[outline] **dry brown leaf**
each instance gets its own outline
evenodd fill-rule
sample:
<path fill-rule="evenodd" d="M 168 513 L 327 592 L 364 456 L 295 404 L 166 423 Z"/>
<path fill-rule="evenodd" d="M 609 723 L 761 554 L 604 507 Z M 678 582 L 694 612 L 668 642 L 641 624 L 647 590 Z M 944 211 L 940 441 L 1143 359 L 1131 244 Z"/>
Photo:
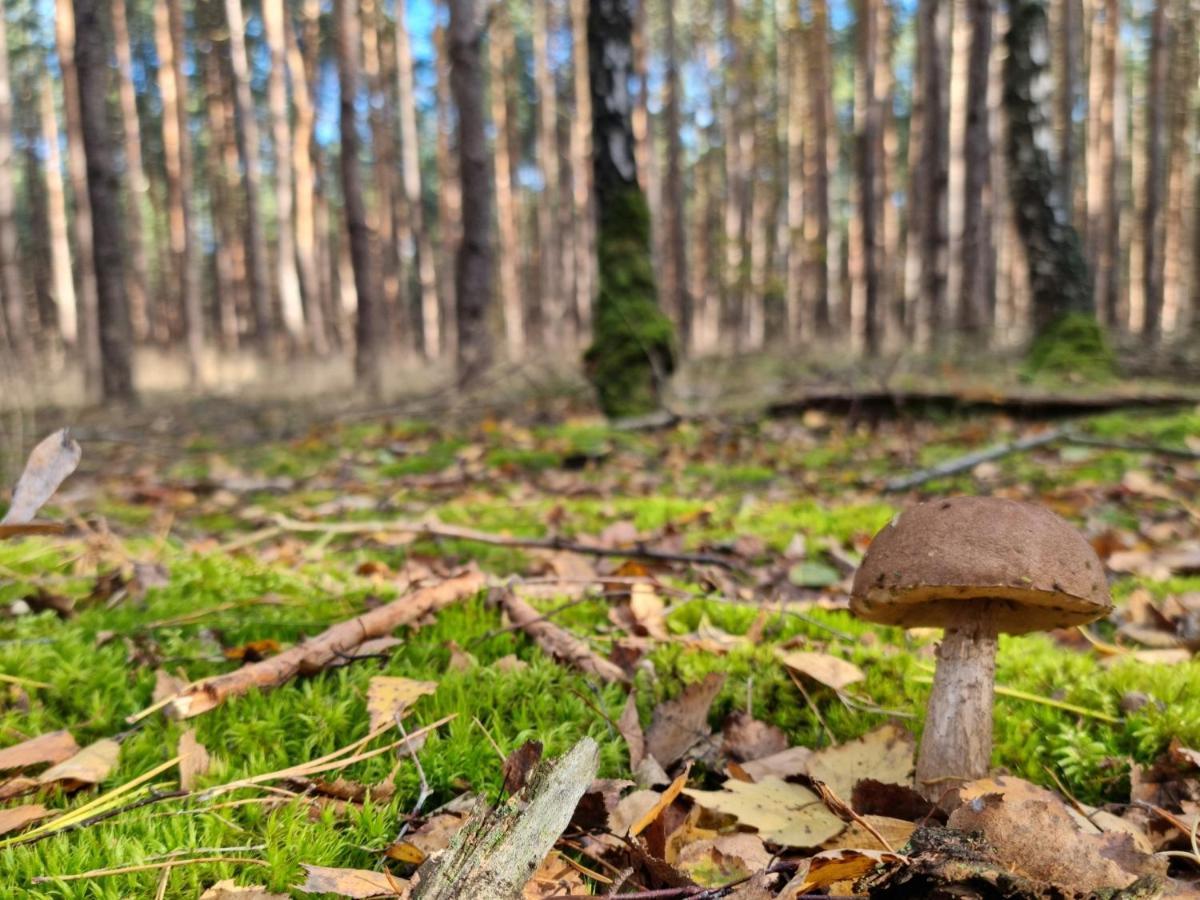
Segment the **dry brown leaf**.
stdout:
<path fill-rule="evenodd" d="M 754 760 L 780 753 L 788 749 L 787 735 L 778 727 L 755 719 L 749 714 L 743 711 L 735 711 L 726 719 L 723 729 L 724 751 L 738 761 Z"/>
<path fill-rule="evenodd" d="M 688 685 L 680 695 L 659 705 L 654 711 L 652 722 L 646 733 L 646 750 L 664 767 L 670 767 L 687 753 L 695 744 L 709 736 L 708 716 L 711 705 L 724 683 L 725 677 L 724 673 L 711 673 L 702 681 Z"/>
<path fill-rule="evenodd" d="M 639 583 L 631 587 L 629 606 L 629 612 L 640 629 L 647 635 L 658 640 L 667 640 L 669 636 L 665 622 L 666 607 L 664 602 L 651 584 Z"/>
<path fill-rule="evenodd" d="M 849 798 L 856 783 L 861 779 L 870 778 L 880 782 L 907 785 L 911 784 L 915 743 L 910 733 L 897 726 L 889 724 L 847 743 L 815 752 L 808 763 L 806 772 L 809 776 L 824 783 L 840 798 Z"/>
<path fill-rule="evenodd" d="M 542 757 L 543 745 L 541 741 L 529 740 L 508 755 L 503 764 L 503 791 L 510 795 L 515 794 L 523 788 Z"/>
<path fill-rule="evenodd" d="M 742 763 L 740 769 L 754 781 L 759 781 L 767 777 L 772 776 L 783 779 L 806 772 L 809 761 L 814 753 L 811 749 L 797 746 L 789 748 L 780 752 Z"/>
<path fill-rule="evenodd" d="M 821 852 L 802 862 L 799 870 L 779 895 L 780 898 L 793 898 L 841 881 L 856 879 L 869 872 L 878 865 L 897 865 L 906 862 L 904 856 L 884 851 L 849 849 L 838 849 Z"/>
<path fill-rule="evenodd" d="M 39 804 L 31 804 L 10 808 L 0 809 L 0 835 L 8 834 L 17 831 L 34 822 L 52 815 L 52 811 Z"/>
<path fill-rule="evenodd" d="M 98 784 L 104 780 L 117 765 L 120 752 L 120 743 L 111 739 L 103 739 L 85 747 L 68 759 L 55 765 L 41 774 L 37 780 L 43 785 L 62 782 L 68 789 L 85 785 L 89 786 Z"/>
<path fill-rule="evenodd" d="M 29 523 L 66 478 L 76 469 L 81 457 L 81 449 L 78 443 L 70 437 L 68 429 L 64 428 L 51 434 L 34 447 L 29 456 L 25 467 L 14 489 L 11 503 L 0 524 L 9 525 L 21 525 Z"/>
<path fill-rule="evenodd" d="M 617 722 L 617 728 L 629 747 L 630 769 L 635 771 L 645 756 L 645 736 L 640 724 L 635 692 L 631 691 L 627 699 L 621 715 Z"/>
<path fill-rule="evenodd" d="M 864 680 L 865 674 L 854 664 L 829 654 L 806 651 L 793 651 L 779 654 L 781 660 L 785 666 L 797 673 L 803 675 L 829 687 L 836 691 L 841 691 L 851 684 Z"/>
<path fill-rule="evenodd" d="M 197 740 L 194 728 L 189 728 L 181 734 L 178 747 L 178 754 L 180 758 L 180 789 L 191 791 L 196 787 L 197 779 L 208 772 L 211 761 L 210 756 L 206 748 Z"/>
<path fill-rule="evenodd" d="M 541 900 L 547 898 L 585 893 L 587 887 L 582 875 L 577 868 L 571 865 L 556 851 L 551 851 L 543 860 L 522 891 L 522 900 Z"/>
<path fill-rule="evenodd" d="M 906 844 L 916 828 L 916 823 L 901 819 L 879 815 L 864 815 L 860 818 L 885 839 L 891 848 L 899 848 Z M 824 844 L 822 849 L 856 849 L 887 850 L 888 846 L 883 845 L 872 831 L 857 821 L 851 821 L 846 831 Z"/>
<path fill-rule="evenodd" d="M 659 802 L 662 793 L 652 790 L 644 789 L 634 791 L 621 798 L 609 816 L 608 828 L 613 834 L 624 835 Z"/>
<path fill-rule="evenodd" d="M 175 696 L 185 689 L 189 683 L 186 679 L 160 668 L 155 670 L 155 684 L 152 695 L 152 701 L 156 704 L 162 701 Z"/>
<path fill-rule="evenodd" d="M 70 758 L 80 750 L 71 733 L 65 730 L 60 730 L 35 737 L 18 744 L 0 750 L 0 771 L 21 768 L 26 768 L 43 764 L 56 764 Z"/>
<path fill-rule="evenodd" d="M 660 796 L 658 800 L 629 828 L 629 837 L 638 835 L 653 823 L 663 811 L 677 798 L 684 788 L 690 769 L 677 777 Z"/>
<path fill-rule="evenodd" d="M 303 884 L 294 886 L 295 890 L 306 893 L 330 893 L 357 900 L 382 897 L 407 897 L 409 893 L 407 880 L 381 872 L 344 868 L 335 868 L 301 864 L 307 876 Z"/>
<path fill-rule="evenodd" d="M 802 786 L 785 782 L 773 776 L 756 783 L 728 780 L 721 791 L 704 791 L 684 788 L 683 793 L 705 808 L 733 816 L 743 825 L 755 828 L 763 838 L 784 846 L 801 848 L 818 846 L 844 830 L 845 826 L 841 819 L 827 809 L 816 794 Z"/>
<path fill-rule="evenodd" d="M 420 697 L 434 693 L 438 686 L 437 682 L 415 680 L 401 677 L 385 676 L 375 676 L 369 680 L 367 695 L 367 707 L 369 715 L 369 726 L 372 731 L 385 724 L 394 722 L 396 717 L 405 715 L 409 709 Z"/>
<path fill-rule="evenodd" d="M 710 887 L 720 886 L 749 876 L 753 873 L 764 869 L 770 864 L 772 856 L 766 849 L 762 839 L 757 835 L 744 832 L 738 832 L 690 843 L 683 847 L 674 861 L 675 866 L 686 873 L 698 884 Z"/>
<path fill-rule="evenodd" d="M 270 892 L 266 887 L 260 885 L 248 886 L 237 886 L 232 879 L 225 879 L 211 886 L 200 896 L 198 900 L 288 900 L 288 894 Z"/>

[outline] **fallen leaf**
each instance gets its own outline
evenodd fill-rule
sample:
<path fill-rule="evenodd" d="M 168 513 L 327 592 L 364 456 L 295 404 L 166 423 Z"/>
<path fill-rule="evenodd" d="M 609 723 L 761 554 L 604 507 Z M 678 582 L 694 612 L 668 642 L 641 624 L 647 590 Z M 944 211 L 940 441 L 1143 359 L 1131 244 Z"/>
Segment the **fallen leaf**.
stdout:
<path fill-rule="evenodd" d="M 786 734 L 778 727 L 755 719 L 745 711 L 735 711 L 726 719 L 723 729 L 724 751 L 738 761 L 754 760 L 787 750 L 788 742 Z"/>
<path fill-rule="evenodd" d="M 558 896 L 580 894 L 586 892 L 586 885 L 582 875 L 577 868 L 571 865 L 556 851 L 552 851 L 543 860 L 522 891 L 522 900 L 536 900 Z"/>
<path fill-rule="evenodd" d="M 40 804 L 30 804 L 11 808 L 0 809 L 0 835 L 8 834 L 23 828 L 31 823 L 50 816 L 52 812 Z"/>
<path fill-rule="evenodd" d="M 710 706 L 724 683 L 725 677 L 724 673 L 711 673 L 702 681 L 688 685 L 680 695 L 659 705 L 654 711 L 651 724 L 646 733 L 646 750 L 664 767 L 670 767 L 687 753 L 695 744 L 709 736 L 708 717 Z"/>
<path fill-rule="evenodd" d="M 503 763 L 503 789 L 506 794 L 511 795 L 515 794 L 523 788 L 533 770 L 542 758 L 543 748 L 542 742 L 534 740 L 529 740 L 516 750 L 510 753 Z"/>
<path fill-rule="evenodd" d="M 152 701 L 156 704 L 162 701 L 175 696 L 184 690 L 189 683 L 186 679 L 170 673 L 161 668 L 154 671 L 155 679 L 155 684 L 152 695 Z"/>
<path fill-rule="evenodd" d="M 905 857 L 891 852 L 854 849 L 835 849 L 821 852 L 801 862 L 800 869 L 780 894 L 779 898 L 792 898 L 835 883 L 859 878 L 879 865 L 897 865 L 905 863 Z"/>
<path fill-rule="evenodd" d="M 661 792 L 647 789 L 641 789 L 630 793 L 620 799 L 616 806 L 609 815 L 608 828 L 613 834 L 620 835 L 628 834 L 633 825 L 645 817 L 650 810 L 656 807 L 660 800 Z"/>
<path fill-rule="evenodd" d="M 251 663 L 260 661 L 276 654 L 281 650 L 281 644 L 275 639 L 268 638 L 250 641 L 240 646 L 223 649 L 223 654 L 226 659 Z"/>
<path fill-rule="evenodd" d="M 405 715 L 407 711 L 420 697 L 434 693 L 438 686 L 437 682 L 415 680 L 401 677 L 385 676 L 375 676 L 369 680 L 367 695 L 367 707 L 369 715 L 369 726 L 372 731 L 386 723 L 393 723 L 396 717 Z"/>
<path fill-rule="evenodd" d="M 683 793 L 705 808 L 733 816 L 743 825 L 754 828 L 765 839 L 784 846 L 798 848 L 818 846 L 844 830 L 846 824 L 826 808 L 817 795 L 803 786 L 785 782 L 775 777 L 768 777 L 759 782 L 750 783 L 733 780 L 726 782 L 722 790 L 714 791 L 684 789 Z"/>
<path fill-rule="evenodd" d="M 893 850 L 905 846 L 917 826 L 914 822 L 882 815 L 864 815 L 860 818 L 886 840 L 887 845 L 883 845 L 871 830 L 858 821 L 851 821 L 845 831 L 823 845 L 823 849 L 854 849 L 887 850 L 889 845 Z"/>
<path fill-rule="evenodd" d="M 501 674 L 508 674 L 525 671 L 529 669 L 529 663 L 521 659 L 514 654 L 508 654 L 493 662 L 490 667 L 492 670 Z"/>
<path fill-rule="evenodd" d="M 629 611 L 642 633 L 659 640 L 666 640 L 670 637 L 666 626 L 665 615 L 666 608 L 664 602 L 652 585 L 645 583 L 637 583 L 631 587 Z"/>
<path fill-rule="evenodd" d="M 785 666 L 797 673 L 812 679 L 837 691 L 841 691 L 851 684 L 864 680 L 865 676 L 861 669 L 849 662 L 828 654 L 806 651 L 794 651 L 780 654 L 781 660 Z"/>
<path fill-rule="evenodd" d="M 645 756 L 645 736 L 640 724 L 635 692 L 631 691 L 627 698 L 623 711 L 616 724 L 618 730 L 628 745 L 630 761 L 630 769 L 635 770 Z"/>
<path fill-rule="evenodd" d="M 30 767 L 47 763 L 56 764 L 70 758 L 80 749 L 69 731 L 61 730 L 36 737 L 0 750 L 0 771 Z"/>
<path fill-rule="evenodd" d="M 301 864 L 307 876 L 303 884 L 294 886 L 294 889 L 306 893 L 329 893 L 358 900 L 380 897 L 408 897 L 408 881 L 382 872 L 344 868 L 335 868 Z"/>
<path fill-rule="evenodd" d="M 862 779 L 870 778 L 880 782 L 907 785 L 911 784 L 915 744 L 910 733 L 897 726 L 888 724 L 854 741 L 816 751 L 808 762 L 806 773 L 812 778 L 825 783 L 839 798 L 850 799 L 855 784 Z"/>
<path fill-rule="evenodd" d="M 767 777 L 773 776 L 782 779 L 807 772 L 808 763 L 814 752 L 808 748 L 796 746 L 764 757 L 741 763 L 741 770 L 754 781 L 760 781 Z"/>
<path fill-rule="evenodd" d="M 685 786 L 689 771 L 686 771 L 676 778 L 660 796 L 658 800 L 648 809 L 641 816 L 630 828 L 628 833 L 631 838 L 638 835 L 657 819 L 660 814 L 678 797 Z"/>
<path fill-rule="evenodd" d="M 189 791 L 194 789 L 198 778 L 206 774 L 209 769 L 211 760 L 206 748 L 197 740 L 194 728 L 189 728 L 180 735 L 178 750 L 180 773 L 180 788 Z"/>
<path fill-rule="evenodd" d="M 709 887 L 718 887 L 748 877 L 753 873 L 764 869 L 771 863 L 772 855 L 766 849 L 759 835 L 742 832 L 723 835 L 714 838 L 693 842 L 683 847 L 675 861 L 676 867 L 685 872 L 697 883 Z"/>
<path fill-rule="evenodd" d="M 237 886 L 232 879 L 225 879 L 211 886 L 200 896 L 198 900 L 288 900 L 288 895 L 268 891 L 264 886 Z"/>
<path fill-rule="evenodd" d="M 90 786 L 98 784 L 106 778 L 117 765 L 120 752 L 120 744 L 113 739 L 102 739 L 85 747 L 69 758 L 53 766 L 38 777 L 39 784 L 45 785 L 60 782 L 70 789 L 82 786 Z"/>
<path fill-rule="evenodd" d="M 22 525 L 29 523 L 66 478 L 76 469 L 81 457 L 81 446 L 70 437 L 68 429 L 64 428 L 51 434 L 34 447 L 13 492 L 12 501 L 0 524 L 9 525 Z"/>

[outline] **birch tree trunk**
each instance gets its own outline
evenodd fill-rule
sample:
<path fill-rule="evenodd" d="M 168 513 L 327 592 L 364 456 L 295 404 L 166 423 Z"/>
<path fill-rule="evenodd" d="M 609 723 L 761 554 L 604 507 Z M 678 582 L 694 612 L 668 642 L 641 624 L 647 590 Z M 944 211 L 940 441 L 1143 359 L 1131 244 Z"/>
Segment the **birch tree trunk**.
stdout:
<path fill-rule="evenodd" d="M 283 325 L 292 342 L 303 344 L 306 336 L 303 301 L 296 259 L 296 234 L 294 208 L 292 137 L 289 115 L 287 83 L 288 73 L 285 30 L 291 27 L 285 16 L 284 0 L 262 0 L 262 15 L 270 62 L 267 84 L 274 156 L 275 196 L 277 227 L 277 241 L 276 268 Z M 302 78 L 302 72 L 291 72 L 294 84 Z"/>
<path fill-rule="evenodd" d="M 362 46 L 356 5 L 349 0 L 336 0 L 334 8 L 340 108 L 341 174 L 344 211 L 357 305 L 355 328 L 355 372 L 358 386 L 374 399 L 382 396 L 382 360 L 383 334 L 375 253 L 364 203 L 359 158 L 359 140 L 355 112 L 360 83 L 359 55 Z"/>
<path fill-rule="evenodd" d="M 415 237 L 417 274 L 420 297 L 422 350 L 427 359 L 439 357 L 442 341 L 434 255 L 424 215 L 416 102 L 413 85 L 413 65 L 404 0 L 398 0 L 396 28 L 396 63 L 402 180 L 411 227 Z"/>
<path fill-rule="evenodd" d="M 267 271 L 267 250 L 260 203 L 261 191 L 260 140 L 251 87 L 248 60 L 245 43 L 245 28 L 241 0 L 224 0 L 230 39 L 230 58 L 234 79 L 236 114 L 236 135 L 241 164 L 245 211 L 245 242 L 255 337 L 264 347 L 273 339 L 275 320 Z"/>
<path fill-rule="evenodd" d="M 482 34 L 476 0 L 450 0 L 450 19 L 448 37 L 451 66 L 451 86 L 458 114 L 459 180 L 462 200 L 461 237 L 456 262 L 457 354 L 458 380 L 461 386 L 475 382 L 491 362 L 492 351 L 487 319 L 492 297 L 492 268 L 490 235 L 491 197 L 484 106 L 484 72 L 481 47 Z"/>
<path fill-rule="evenodd" d="M 102 390 L 105 401 L 133 401 L 134 395 L 132 360 L 132 338 L 124 273 L 119 178 L 109 137 L 106 94 L 109 52 L 106 45 L 101 0 L 74 0 L 74 13 L 79 36 L 75 46 L 74 60 L 80 88 L 81 127 L 86 156 L 88 192 L 91 208 L 104 227 L 97 229 L 94 236 L 94 255 L 99 306 L 99 338 L 102 360 Z"/>
<path fill-rule="evenodd" d="M 74 207 L 73 229 L 75 242 L 75 265 L 78 339 L 83 362 L 85 393 L 95 397 L 101 388 L 102 368 L 99 330 L 98 303 L 93 244 L 93 221 L 87 182 L 87 165 L 83 140 L 80 106 L 80 88 L 75 59 L 76 27 L 72 0 L 56 0 L 55 26 L 57 53 L 62 74 L 64 119 L 67 141 L 67 164 Z"/>

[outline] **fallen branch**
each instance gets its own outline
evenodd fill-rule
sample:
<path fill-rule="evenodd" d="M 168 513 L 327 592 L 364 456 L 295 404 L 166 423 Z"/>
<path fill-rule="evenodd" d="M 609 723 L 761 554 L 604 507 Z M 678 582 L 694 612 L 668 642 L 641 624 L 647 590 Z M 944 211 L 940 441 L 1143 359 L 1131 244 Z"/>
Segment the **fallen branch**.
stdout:
<path fill-rule="evenodd" d="M 394 520 L 331 523 L 303 522 L 279 514 L 274 520 L 278 529 L 300 533 L 316 533 L 332 535 L 386 533 L 412 534 L 419 537 L 453 539 L 504 547 L 565 551 L 601 557 L 633 558 L 701 565 L 711 565 L 729 569 L 737 568 L 737 561 L 711 554 L 662 551 L 648 548 L 639 543 L 629 548 L 604 547 L 571 541 L 557 537 L 541 538 L 500 535 L 469 528 L 435 522 L 418 522 Z M 266 539 L 276 533 L 269 528 L 256 533 Z"/>
<path fill-rule="evenodd" d="M 334 625 L 319 635 L 275 656 L 187 687 L 165 704 L 168 716 L 181 719 L 193 717 L 214 708 L 230 697 L 241 695 L 255 688 L 268 689 L 285 683 L 298 675 L 321 671 L 369 639 L 380 637 L 480 591 L 485 586 L 485 576 L 477 572 L 469 572 L 431 586 L 423 588 L 347 621 Z"/>
<path fill-rule="evenodd" d="M 615 664 L 592 651 L 584 642 L 566 630 L 549 621 L 529 604 L 519 598 L 510 590 L 503 590 L 500 599 L 501 606 L 513 623 L 531 637 L 545 653 L 589 675 L 594 675 L 609 683 L 624 683 L 629 680 L 623 670 Z"/>
<path fill-rule="evenodd" d="M 596 776 L 599 762 L 599 747 L 591 738 L 584 737 L 565 755 L 552 763 L 541 763 L 523 789 L 490 812 L 482 804 L 443 854 L 422 866 L 414 900 L 451 900 L 468 897 L 489 898 L 493 900 L 519 900 L 527 881 L 566 828 L 581 797 Z"/>
<path fill-rule="evenodd" d="M 1047 445 L 1063 438 L 1067 432 L 1061 428 L 1056 428 L 1014 441 L 996 445 L 955 458 L 912 474 L 888 480 L 884 485 L 884 490 L 888 492 L 897 492 L 914 488 L 934 479 L 951 476 L 969 470 L 982 463 L 996 460 L 1012 454 Z"/>

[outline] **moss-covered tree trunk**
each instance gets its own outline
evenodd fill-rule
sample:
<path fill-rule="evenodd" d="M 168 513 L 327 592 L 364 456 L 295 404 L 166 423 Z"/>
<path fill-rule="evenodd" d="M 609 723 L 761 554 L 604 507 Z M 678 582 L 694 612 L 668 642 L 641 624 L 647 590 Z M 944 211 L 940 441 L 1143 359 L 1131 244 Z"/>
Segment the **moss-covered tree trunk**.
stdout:
<path fill-rule="evenodd" d="M 593 119 L 593 162 L 599 228 L 597 238 L 599 289 L 594 313 L 593 342 L 585 354 L 586 370 L 597 391 L 601 407 L 609 417 L 635 415 L 656 409 L 664 379 L 674 367 L 674 337 L 671 324 L 658 307 L 652 264 L 649 215 L 646 200 L 638 184 L 632 125 L 633 95 L 628 86 L 632 67 L 633 0 L 590 0 L 587 30 Z"/>
<path fill-rule="evenodd" d="M 1049 150 L 1053 143 L 1047 111 L 1052 87 L 1047 72 L 1049 45 L 1044 0 L 1011 0 L 1002 96 L 1008 120 L 1006 147 L 1011 195 L 1018 228 L 1027 255 L 1031 290 L 1034 340 L 1029 361 L 1034 369 L 1106 369 L 1112 366 L 1094 312 L 1091 276 L 1077 232 L 1071 223 L 1068 201 L 1060 192 L 1061 180 L 1055 173 Z"/>

